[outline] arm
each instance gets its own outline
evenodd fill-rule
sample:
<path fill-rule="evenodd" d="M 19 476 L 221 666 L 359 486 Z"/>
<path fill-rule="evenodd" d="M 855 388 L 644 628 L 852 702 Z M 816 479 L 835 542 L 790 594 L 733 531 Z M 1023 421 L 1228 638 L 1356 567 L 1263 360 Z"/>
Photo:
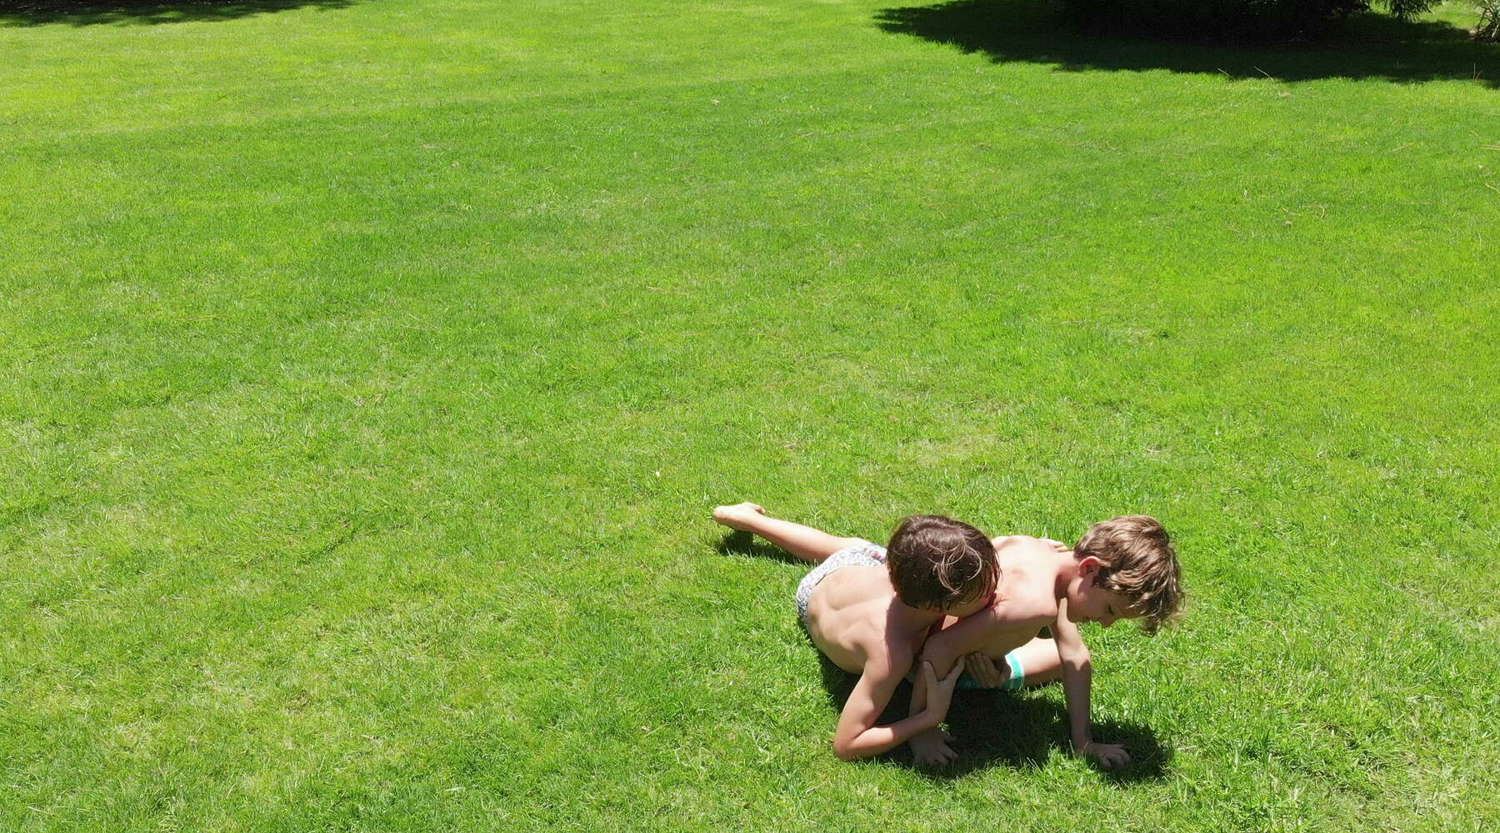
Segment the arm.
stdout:
<path fill-rule="evenodd" d="M 1094 743 L 1091 733 L 1090 707 L 1092 670 L 1090 653 L 1082 638 L 1077 626 L 1068 619 L 1066 613 L 1066 600 L 1060 600 L 1058 617 L 1052 627 L 1061 664 L 1064 690 L 1067 704 L 1071 740 L 1075 753 L 1094 759 L 1104 768 L 1112 768 L 1129 762 L 1129 755 L 1121 745 Z"/>
<path fill-rule="evenodd" d="M 990 633 L 990 627 L 997 622 L 997 613 L 992 607 L 975 613 L 958 621 L 927 639 L 920 658 L 932 666 L 935 673 L 948 674 L 955 663 L 964 664 L 969 654 L 979 653 Z M 953 737 L 935 727 L 915 735 L 911 741 L 913 755 L 918 765 L 937 766 L 953 762 L 958 757 L 949 744 Z M 927 692 L 923 684 L 923 678 L 920 674 L 914 682 L 909 714 L 916 715 L 925 709 Z"/>
<path fill-rule="evenodd" d="M 904 743 L 916 734 L 937 726 L 946 714 L 957 679 L 962 670 L 962 663 L 958 664 L 946 678 L 938 680 L 929 664 L 924 663 L 918 685 L 927 691 L 927 704 L 921 711 L 895 723 L 882 726 L 876 724 L 902 677 L 882 661 L 868 665 L 844 706 L 834 739 L 834 752 L 841 760 L 853 760 L 883 753 Z"/>
<path fill-rule="evenodd" d="M 957 754 L 949 744 L 953 737 L 940 728 L 935 726 L 916 733 L 909 740 L 914 760 L 919 766 L 935 767 L 949 764 L 957 760 Z M 908 715 L 915 716 L 920 714 L 926 709 L 927 699 L 927 688 L 926 673 L 916 675 L 913 683 Z M 924 663 L 924 669 L 931 668 L 930 664 Z"/>
<path fill-rule="evenodd" d="M 993 606 L 959 620 L 928 638 L 923 647 L 920 660 L 932 663 L 935 673 L 945 676 L 956 661 L 970 653 L 981 652 L 988 640 L 993 626 L 999 623 L 999 615 Z"/>

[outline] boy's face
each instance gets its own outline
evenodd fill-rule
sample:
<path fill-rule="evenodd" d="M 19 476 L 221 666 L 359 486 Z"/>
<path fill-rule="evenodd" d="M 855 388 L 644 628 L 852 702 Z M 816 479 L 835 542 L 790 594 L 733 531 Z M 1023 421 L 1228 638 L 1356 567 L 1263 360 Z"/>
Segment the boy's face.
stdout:
<path fill-rule="evenodd" d="M 1139 618 L 1144 612 L 1129 599 L 1118 592 L 1108 588 L 1099 578 L 1097 559 L 1085 558 L 1080 564 L 1079 576 L 1069 585 L 1067 613 L 1068 619 L 1074 623 L 1095 622 L 1106 628 L 1121 619 Z"/>

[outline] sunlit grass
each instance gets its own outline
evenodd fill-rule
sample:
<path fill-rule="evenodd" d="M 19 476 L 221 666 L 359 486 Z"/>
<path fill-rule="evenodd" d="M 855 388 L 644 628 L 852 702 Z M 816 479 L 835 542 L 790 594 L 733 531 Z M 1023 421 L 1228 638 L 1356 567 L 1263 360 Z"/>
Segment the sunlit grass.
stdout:
<path fill-rule="evenodd" d="M 1487 575 L 1496 517 L 1499 295 L 1491 250 L 1500 207 L 1500 98 L 1481 60 L 1459 73 L 1454 42 L 1378 47 L 1384 62 L 1318 47 L 1250 52 L 1091 40 L 1021 26 L 955 42 L 891 20 L 950 23 L 972 3 L 901 17 L 883 2 L 371 1 L 142 16 L 5 17 L 0 90 L 0 830 L 1168 829 L 1477 831 L 1495 826 L 1496 613 Z M 1149 641 L 1128 627 L 1093 633 L 1099 735 L 1133 743 L 1140 765 L 1114 778 L 1065 755 L 1060 692 L 960 698 L 955 716 L 966 764 L 947 778 L 922 775 L 903 761 L 840 764 L 829 751 L 837 706 L 791 612 L 798 565 L 723 551 L 708 508 L 740 498 L 843 534 L 882 538 L 902 514 L 942 510 L 990 530 L 1070 537 L 1112 513 L 1151 512 L 1175 531 L 1193 601 L 1183 626 Z"/>

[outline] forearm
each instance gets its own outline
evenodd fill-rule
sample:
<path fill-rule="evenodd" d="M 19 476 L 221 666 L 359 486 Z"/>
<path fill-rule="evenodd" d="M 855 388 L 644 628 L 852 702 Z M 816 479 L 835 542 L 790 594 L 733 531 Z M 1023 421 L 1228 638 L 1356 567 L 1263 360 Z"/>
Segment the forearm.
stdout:
<path fill-rule="evenodd" d="M 960 657 L 969 652 L 964 650 L 965 646 L 952 628 L 938 634 L 928 640 L 921 653 L 918 665 L 922 662 L 930 662 L 936 675 L 940 677 L 946 676 Z"/>
<path fill-rule="evenodd" d="M 1063 685 L 1066 699 L 1071 741 L 1075 749 L 1082 752 L 1092 741 L 1090 712 L 1091 706 L 1091 682 L 1092 672 L 1090 659 L 1086 656 L 1072 658 L 1064 657 L 1062 661 Z"/>
<path fill-rule="evenodd" d="M 854 760 L 878 755 L 900 746 L 918 734 L 936 727 L 941 721 L 941 717 L 933 715 L 930 709 L 925 709 L 895 723 L 867 728 L 849 739 L 835 738 L 835 752 L 842 760 Z"/>
<path fill-rule="evenodd" d="M 945 677 L 959 660 L 974 652 L 984 652 L 986 644 L 997 626 L 997 615 L 993 609 L 987 609 L 950 624 L 928 638 L 924 644 L 918 661 L 914 667 L 919 670 L 923 662 L 930 663 L 937 677 Z"/>
<path fill-rule="evenodd" d="M 908 716 L 915 716 L 926 710 L 927 698 L 927 690 L 924 675 L 915 673 L 912 685 L 912 690 L 908 712 Z"/>

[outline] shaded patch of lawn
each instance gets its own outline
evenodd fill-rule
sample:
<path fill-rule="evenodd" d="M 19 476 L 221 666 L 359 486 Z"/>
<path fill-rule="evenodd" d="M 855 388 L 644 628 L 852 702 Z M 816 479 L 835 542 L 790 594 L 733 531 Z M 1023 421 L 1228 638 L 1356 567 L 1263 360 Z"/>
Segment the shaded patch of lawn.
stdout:
<path fill-rule="evenodd" d="M 138 24 L 150 25 L 193 22 L 227 21 L 245 17 L 309 7 L 324 10 L 345 8 L 360 0 L 182 0 L 178 2 L 159 0 L 0 0 L 0 25 L 15 26 L 30 26 L 61 23 L 76 26 Z"/>
<path fill-rule="evenodd" d="M 1318 42 L 1266 47 L 1225 47 L 1084 34 L 1064 23 L 1050 5 L 1036 0 L 959 0 L 953 2 L 882 9 L 875 17 L 882 30 L 909 35 L 986 55 L 996 62 L 1020 61 L 1047 64 L 1064 71 L 1105 70 L 1222 73 L 1234 78 L 1271 78 L 1289 83 L 1338 78 L 1379 79 L 1402 83 L 1442 80 L 1478 80 L 1490 87 L 1500 85 L 1500 45 L 1473 42 L 1466 30 L 1447 20 L 1401 21 L 1372 13 L 1355 15 L 1339 33 Z"/>

